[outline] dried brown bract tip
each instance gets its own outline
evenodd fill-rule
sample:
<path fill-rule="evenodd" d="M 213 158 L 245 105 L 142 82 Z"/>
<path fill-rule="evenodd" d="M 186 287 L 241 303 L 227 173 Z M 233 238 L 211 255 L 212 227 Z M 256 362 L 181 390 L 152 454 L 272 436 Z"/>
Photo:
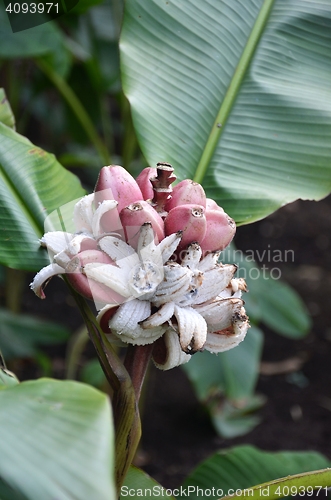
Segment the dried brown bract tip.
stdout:
<path fill-rule="evenodd" d="M 162 217 L 166 217 L 167 213 L 164 209 L 164 207 L 172 192 L 171 184 L 176 180 L 176 176 L 173 174 L 174 170 L 172 166 L 168 163 L 164 162 L 158 162 L 157 165 L 157 176 L 151 179 L 151 184 L 152 182 L 154 192 L 154 196 L 152 202 L 153 207 Z"/>

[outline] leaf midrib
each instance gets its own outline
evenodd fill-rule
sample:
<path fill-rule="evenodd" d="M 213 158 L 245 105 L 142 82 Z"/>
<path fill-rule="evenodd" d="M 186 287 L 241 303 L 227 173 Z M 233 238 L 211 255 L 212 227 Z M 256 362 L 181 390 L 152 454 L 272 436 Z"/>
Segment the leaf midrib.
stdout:
<path fill-rule="evenodd" d="M 258 15 L 241 57 L 235 71 L 212 128 L 204 149 L 193 180 L 201 184 L 206 172 L 224 127 L 225 123 L 233 105 L 242 82 L 253 56 L 274 2 L 274 0 L 265 0 Z"/>

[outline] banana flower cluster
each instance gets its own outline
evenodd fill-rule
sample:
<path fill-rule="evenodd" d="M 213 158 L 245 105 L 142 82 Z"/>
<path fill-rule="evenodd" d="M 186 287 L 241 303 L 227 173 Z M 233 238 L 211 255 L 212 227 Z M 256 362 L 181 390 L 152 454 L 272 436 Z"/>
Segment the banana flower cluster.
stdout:
<path fill-rule="evenodd" d="M 120 166 L 104 167 L 101 171 L 93 194 L 87 195 L 76 203 L 73 212 L 74 232 L 56 231 L 46 232 L 40 241 L 47 249 L 52 262 L 35 276 L 30 288 L 41 298 L 46 298 L 42 287 L 55 275 L 65 275 L 75 290 L 85 297 L 94 301 L 99 312 L 97 318 L 101 327 L 110 340 L 124 345 L 129 344 L 144 345 L 153 343 L 153 360 L 157 367 L 166 370 L 187 362 L 193 354 L 204 349 L 216 353 L 228 350 L 238 345 L 244 338 L 249 326 L 241 295 L 246 289 L 245 280 L 233 278 L 237 269 L 236 265 L 224 265 L 218 262 L 221 251 L 231 242 L 236 230 L 234 221 L 212 200 L 207 198 L 201 185 L 186 179 L 172 188 L 171 184 L 175 179 L 171 165 L 160 162 L 156 168 L 145 168 L 136 180 Z"/>

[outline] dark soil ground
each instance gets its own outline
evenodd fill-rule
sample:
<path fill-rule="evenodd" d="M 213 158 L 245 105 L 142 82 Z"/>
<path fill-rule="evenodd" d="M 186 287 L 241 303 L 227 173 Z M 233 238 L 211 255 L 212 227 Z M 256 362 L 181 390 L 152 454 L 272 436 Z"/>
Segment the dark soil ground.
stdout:
<path fill-rule="evenodd" d="M 260 412 L 262 423 L 247 435 L 236 439 L 226 440 L 217 436 L 204 409 L 200 406 L 184 373 L 178 368 L 165 373 L 152 368 L 144 396 L 143 425 L 143 437 L 138 459 L 139 465 L 163 485 L 168 488 L 176 488 L 196 465 L 217 450 L 240 444 L 248 443 L 268 451 L 287 450 L 313 450 L 322 452 L 331 460 L 331 378 L 330 374 L 331 346 L 331 265 L 329 257 L 331 249 L 331 196 L 319 202 L 298 201 L 281 209 L 263 221 L 238 229 L 235 241 L 239 249 L 263 252 L 269 248 L 284 251 L 290 249 L 294 250 L 294 262 L 276 263 L 282 273 L 282 278 L 293 286 L 302 297 L 313 319 L 313 326 L 308 336 L 300 341 L 290 340 L 274 333 L 261 325 L 265 335 L 262 370 L 256 392 L 267 396 L 267 402 Z M 59 314 L 73 331 L 82 323 L 63 282 L 55 279 L 47 289 L 47 301 L 40 302 L 28 289 L 25 294 L 24 311 L 38 313 L 45 318 L 60 320 Z M 40 375 L 27 359 L 14 367 L 20 379 L 35 378 Z M 53 352 L 53 376 L 61 378 L 64 372 L 64 353 L 62 348 L 54 348 Z M 282 373 L 282 366 L 276 363 L 303 356 L 305 360 L 300 370 L 289 373 Z M 274 265 L 266 260 L 261 262 L 270 268 Z M 277 372 L 273 375 L 264 374 L 271 369 Z M 85 358 L 92 353 L 86 352 Z"/>

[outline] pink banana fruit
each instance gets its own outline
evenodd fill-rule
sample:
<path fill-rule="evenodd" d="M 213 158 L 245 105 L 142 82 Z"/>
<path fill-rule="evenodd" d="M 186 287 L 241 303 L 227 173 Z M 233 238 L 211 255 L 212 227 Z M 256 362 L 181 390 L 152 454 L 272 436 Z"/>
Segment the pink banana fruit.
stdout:
<path fill-rule="evenodd" d="M 110 288 L 91 279 L 88 279 L 84 273 L 82 272 L 85 265 L 89 263 L 96 263 L 113 265 L 114 263 L 112 259 L 105 253 L 99 250 L 86 250 L 81 252 L 68 263 L 66 267 L 66 275 L 68 280 L 75 290 L 82 295 L 90 300 L 107 304 L 121 304 L 125 299 L 120 295 Z"/>
<path fill-rule="evenodd" d="M 206 210 L 205 215 L 207 223 L 206 226 L 206 234 L 200 245 L 203 253 L 209 252 L 213 252 L 217 250 L 223 250 L 232 240 L 236 231 L 236 226 L 234 220 L 232 219 L 222 210 Z"/>
<path fill-rule="evenodd" d="M 143 196 L 142 200 L 152 200 L 154 197 L 154 192 L 152 184 L 150 180 L 151 179 L 156 177 L 157 175 L 157 168 L 148 167 L 142 170 L 142 171 L 137 178 L 136 181 L 141 191 Z"/>
<path fill-rule="evenodd" d="M 183 205 L 198 205 L 206 207 L 206 198 L 204 190 L 201 185 L 189 179 L 185 179 L 176 185 L 173 189 L 171 197 L 165 204 L 165 209 L 168 213 L 174 208 Z"/>
<path fill-rule="evenodd" d="M 101 203 L 105 199 L 115 199 L 118 203 L 118 213 L 125 207 L 132 203 L 143 199 L 143 197 L 140 189 L 134 178 L 121 166 L 108 166 L 101 169 L 95 189 L 95 204 Z"/>
<path fill-rule="evenodd" d="M 193 242 L 201 243 L 205 237 L 207 224 L 206 223 L 205 210 L 202 205 L 187 204 L 175 207 L 170 211 L 165 220 L 165 232 L 166 236 L 179 231 L 183 231 L 183 236 L 178 249 L 186 248 L 187 245 Z"/>
<path fill-rule="evenodd" d="M 104 214 L 101 219 L 101 225 L 105 232 L 112 232 L 121 230 L 121 225 L 118 215 L 123 208 L 132 203 L 143 199 L 143 196 L 139 187 L 134 178 L 121 166 L 106 166 L 101 169 L 95 188 L 95 194 L 94 203 L 96 208 L 105 200 L 110 200 L 114 199 L 118 202 L 117 211 L 110 211 Z"/>
<path fill-rule="evenodd" d="M 123 209 L 120 214 L 121 222 L 124 228 L 126 241 L 130 245 L 136 250 L 138 242 L 141 227 L 145 222 L 150 222 L 159 242 L 165 237 L 163 220 L 160 216 L 151 206 L 147 201 L 140 201 L 139 202 L 133 203 Z"/>
<path fill-rule="evenodd" d="M 206 199 L 206 210 L 218 210 L 222 212 L 224 212 L 223 208 L 218 205 L 213 199 L 207 198 Z"/>

